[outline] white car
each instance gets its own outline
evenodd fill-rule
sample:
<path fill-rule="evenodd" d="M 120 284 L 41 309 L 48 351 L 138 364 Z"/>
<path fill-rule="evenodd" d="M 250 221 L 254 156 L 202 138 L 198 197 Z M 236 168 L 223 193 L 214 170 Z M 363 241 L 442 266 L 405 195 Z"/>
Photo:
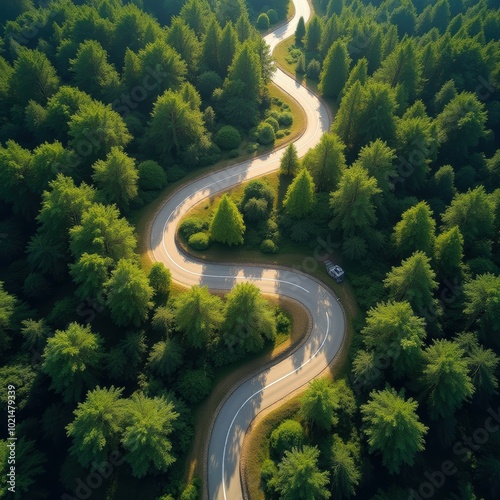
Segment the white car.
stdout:
<path fill-rule="evenodd" d="M 335 279 L 336 282 L 339 283 L 343 282 L 345 275 L 345 273 L 343 269 L 338 265 L 333 264 L 330 260 L 326 260 L 324 263 L 327 271 L 330 276 Z"/>

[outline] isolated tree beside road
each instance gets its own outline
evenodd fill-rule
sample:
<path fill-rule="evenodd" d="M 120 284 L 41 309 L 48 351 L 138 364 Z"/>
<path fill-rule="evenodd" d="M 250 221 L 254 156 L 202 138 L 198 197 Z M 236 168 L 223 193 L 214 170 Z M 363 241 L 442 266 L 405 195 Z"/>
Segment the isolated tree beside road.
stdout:
<path fill-rule="evenodd" d="M 210 233 L 213 240 L 229 245 L 238 245 L 243 243 L 243 235 L 245 231 L 245 225 L 242 216 L 233 200 L 227 194 L 223 196 L 218 205 L 210 225 Z"/>
<path fill-rule="evenodd" d="M 295 175 L 299 167 L 299 161 L 296 147 L 292 142 L 286 149 L 282 156 L 280 163 L 280 173 L 284 175 L 291 176 Z"/>

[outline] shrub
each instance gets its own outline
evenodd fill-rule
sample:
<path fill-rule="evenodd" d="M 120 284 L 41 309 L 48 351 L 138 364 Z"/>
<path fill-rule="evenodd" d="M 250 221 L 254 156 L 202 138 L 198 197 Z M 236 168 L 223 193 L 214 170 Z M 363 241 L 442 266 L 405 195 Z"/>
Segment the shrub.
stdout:
<path fill-rule="evenodd" d="M 208 234 L 204 232 L 198 232 L 190 236 L 188 241 L 188 245 L 195 250 L 201 251 L 207 249 L 210 245 L 210 239 Z"/>
<path fill-rule="evenodd" d="M 270 21 L 268 15 L 265 13 L 261 13 L 258 17 L 257 22 L 256 24 L 258 29 L 263 30 L 268 30 L 270 26 Z"/>
<path fill-rule="evenodd" d="M 186 173 L 185 169 L 177 165 L 174 165 L 166 169 L 167 174 L 167 178 L 170 179 L 170 182 L 174 182 L 182 178 L 186 175 Z"/>
<path fill-rule="evenodd" d="M 229 125 L 223 127 L 215 134 L 215 142 L 221 149 L 225 150 L 229 150 L 236 149 L 240 145 L 241 141 L 241 136 L 237 129 Z"/>
<path fill-rule="evenodd" d="M 262 198 L 252 198 L 247 201 L 243 207 L 243 213 L 246 219 L 250 221 L 259 221 L 265 219 L 267 215 L 268 211 L 268 204 L 266 200 Z"/>
<path fill-rule="evenodd" d="M 280 130 L 276 132 L 275 137 L 276 139 L 280 139 L 284 137 L 285 136 L 285 132 L 281 130 Z"/>
<path fill-rule="evenodd" d="M 247 153 L 251 154 L 256 152 L 258 149 L 258 144 L 249 144 L 246 149 Z"/>
<path fill-rule="evenodd" d="M 278 249 L 278 248 L 275 243 L 271 240 L 267 239 L 261 242 L 260 249 L 261 251 L 266 254 L 273 254 L 277 253 Z"/>
<path fill-rule="evenodd" d="M 275 138 L 275 133 L 273 127 L 269 123 L 263 122 L 257 128 L 258 139 L 259 143 L 264 145 L 268 145 L 274 142 Z"/>
<path fill-rule="evenodd" d="M 274 9 L 270 9 L 267 11 L 267 15 L 269 19 L 269 21 L 271 25 L 277 23 L 279 19 L 278 13 Z"/>
<path fill-rule="evenodd" d="M 188 485 L 183 491 L 181 495 L 180 500 L 198 500 L 199 496 L 197 488 L 192 484 Z"/>
<path fill-rule="evenodd" d="M 281 457 L 285 451 L 290 450 L 294 447 L 300 448 L 303 444 L 304 434 L 303 429 L 300 423 L 294 420 L 284 420 L 271 434 L 270 441 L 271 449 L 276 457 Z"/>
<path fill-rule="evenodd" d="M 278 121 L 279 121 L 279 114 L 281 114 L 276 111 L 272 111 L 269 113 L 269 117 L 271 117 Z"/>
<path fill-rule="evenodd" d="M 289 317 L 282 311 L 279 311 L 276 316 L 276 322 L 277 332 L 280 333 L 288 333 L 290 330 L 291 325 L 291 321 Z"/>
<path fill-rule="evenodd" d="M 208 227 L 208 222 L 199 217 L 191 216 L 183 220 L 179 226 L 179 231 L 182 236 L 187 239 L 194 234 L 206 230 Z"/>
<path fill-rule="evenodd" d="M 216 71 L 206 71 L 199 76 L 197 80 L 197 88 L 200 93 L 201 97 L 206 100 L 211 98 L 215 89 L 221 87 L 223 82 L 221 78 Z"/>
<path fill-rule="evenodd" d="M 277 120 L 271 116 L 267 118 L 266 117 L 265 122 L 270 124 L 273 128 L 274 131 L 277 132 L 279 130 L 280 126 Z"/>
<path fill-rule="evenodd" d="M 142 162 L 138 166 L 139 179 L 138 181 L 140 189 L 145 190 L 159 190 L 166 186 L 167 182 L 167 176 L 163 168 L 156 162 L 152 160 Z"/>
<path fill-rule="evenodd" d="M 308 78 L 312 79 L 317 81 L 319 78 L 321 70 L 321 66 L 318 60 L 312 59 L 307 66 L 306 74 Z"/>
<path fill-rule="evenodd" d="M 237 158 L 239 155 L 239 151 L 236 149 L 234 149 L 229 152 L 228 157 L 232 159 L 235 158 Z"/>
<path fill-rule="evenodd" d="M 188 370 L 183 373 L 178 384 L 178 391 L 183 398 L 190 403 L 197 403 L 204 399 L 210 392 L 213 386 L 212 379 L 205 370 L 197 369 L 199 370 Z"/>
<path fill-rule="evenodd" d="M 303 54 L 301 54 L 297 60 L 296 72 L 299 73 L 304 74 L 306 71 L 306 62 L 305 55 Z"/>
<path fill-rule="evenodd" d="M 261 478 L 263 489 L 268 493 L 272 495 L 276 492 L 277 481 L 276 479 L 278 470 L 274 462 L 270 459 L 266 459 L 261 466 Z"/>
<path fill-rule="evenodd" d="M 293 121 L 293 116 L 291 112 L 286 111 L 281 113 L 278 116 L 278 121 L 281 126 L 288 127 L 292 125 Z"/>

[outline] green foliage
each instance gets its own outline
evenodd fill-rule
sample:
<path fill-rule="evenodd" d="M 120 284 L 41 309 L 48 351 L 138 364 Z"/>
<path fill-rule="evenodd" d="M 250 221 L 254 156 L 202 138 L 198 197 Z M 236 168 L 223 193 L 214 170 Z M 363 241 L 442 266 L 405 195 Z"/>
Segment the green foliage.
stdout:
<path fill-rule="evenodd" d="M 177 326 L 183 333 L 188 345 L 197 348 L 201 348 L 205 346 L 209 337 L 220 325 L 222 321 L 222 301 L 218 296 L 210 294 L 207 287 L 193 286 L 190 290 L 179 295 L 175 302 L 175 318 Z"/>
<path fill-rule="evenodd" d="M 371 453 L 380 452 L 382 456 L 382 462 L 391 474 L 397 474 L 403 464 L 414 465 L 416 453 L 424 449 L 424 436 L 427 432 L 428 428 L 420 422 L 417 413 L 418 403 L 411 398 L 404 400 L 404 391 L 398 392 L 391 387 L 382 391 L 373 391 L 370 395 L 370 400 L 365 404 L 361 406 L 365 426 L 364 431 L 367 437 Z"/>
<path fill-rule="evenodd" d="M 250 198 L 245 204 L 242 211 L 245 219 L 252 222 L 256 222 L 261 221 L 266 219 L 268 215 L 268 205 L 265 199 L 259 198 Z"/>
<path fill-rule="evenodd" d="M 437 275 L 443 278 L 451 278 L 456 275 L 459 274 L 463 256 L 463 247 L 464 241 L 459 229 L 458 226 L 455 226 L 437 236 L 434 245 L 434 259 Z"/>
<path fill-rule="evenodd" d="M 309 384 L 309 388 L 305 392 L 301 399 L 300 415 L 314 427 L 315 425 L 322 430 L 328 432 L 332 426 L 338 424 L 338 419 L 337 412 L 339 408 L 339 396 L 332 383 L 325 379 L 315 379 Z"/>
<path fill-rule="evenodd" d="M 155 300 L 159 302 L 164 302 L 167 300 L 170 290 L 171 283 L 172 279 L 170 270 L 165 267 L 163 263 L 159 262 L 155 262 L 151 267 L 148 274 L 149 284 L 154 291 Z"/>
<path fill-rule="evenodd" d="M 257 134 L 258 142 L 264 145 L 269 145 L 275 141 L 275 132 L 273 126 L 267 122 L 261 122 L 257 128 Z"/>
<path fill-rule="evenodd" d="M 315 59 L 312 59 L 307 65 L 306 72 L 306 76 L 311 79 L 315 81 L 319 81 L 320 76 L 321 72 L 321 65 L 319 61 Z"/>
<path fill-rule="evenodd" d="M 321 94 L 326 97 L 338 97 L 346 84 L 349 76 L 350 59 L 345 44 L 340 41 L 336 41 L 329 49 L 323 64 L 318 89 Z"/>
<path fill-rule="evenodd" d="M 198 217 L 191 216 L 186 218 L 180 223 L 179 228 L 179 232 L 184 238 L 189 239 L 193 234 L 201 232 L 208 228 L 208 223 L 204 220 Z"/>
<path fill-rule="evenodd" d="M 108 389 L 99 387 L 87 393 L 85 401 L 78 403 L 78 407 L 74 411 L 74 420 L 66 427 L 68 437 L 72 438 L 70 452 L 83 467 L 90 467 L 93 462 L 99 463 L 106 462 L 110 453 L 116 450 L 119 445 L 120 436 L 125 416 L 125 405 L 122 396 L 123 389 L 116 388 L 112 386 Z"/>
<path fill-rule="evenodd" d="M 139 326 L 145 321 L 152 306 L 151 298 L 153 297 L 154 289 L 150 286 L 148 278 L 142 270 L 133 261 L 126 259 L 122 259 L 118 261 L 115 269 L 111 272 L 111 277 L 104 285 L 108 292 L 107 297 L 107 304 L 110 310 L 113 321 L 118 325 L 123 326 L 132 325 Z"/>
<path fill-rule="evenodd" d="M 355 490 L 361 479 L 361 474 L 356 462 L 351 443 L 345 444 L 338 435 L 334 435 L 332 450 L 332 456 L 331 460 L 332 464 L 331 471 L 332 475 L 331 480 L 332 489 L 335 491 L 339 498 L 348 498 L 355 494 Z"/>
<path fill-rule="evenodd" d="M 260 250 L 265 254 L 273 254 L 277 253 L 279 249 L 275 242 L 273 240 L 269 239 L 264 239 L 261 244 L 260 246 Z"/>
<path fill-rule="evenodd" d="M 106 157 L 106 160 L 99 160 L 93 166 L 94 173 L 93 179 L 108 203 L 114 203 L 122 210 L 127 210 L 130 202 L 137 196 L 139 175 L 133 158 L 131 158 L 119 148 L 113 147 Z"/>
<path fill-rule="evenodd" d="M 433 218 L 433 214 L 429 206 L 426 202 L 421 202 L 402 213 L 402 219 L 396 225 L 394 229 L 394 239 L 398 252 L 402 257 L 406 257 L 418 250 L 424 252 L 430 257 L 434 246 L 435 236 L 435 222 Z"/>
<path fill-rule="evenodd" d="M 321 192 L 330 192 L 336 189 L 346 165 L 345 157 L 343 153 L 345 146 L 337 135 L 330 133 L 326 133 L 321 136 L 319 144 L 309 151 L 303 159 L 303 164 L 310 172 L 313 178 L 317 190 Z"/>
<path fill-rule="evenodd" d="M 448 230 L 457 225 L 464 239 L 465 248 L 470 249 L 475 241 L 485 238 L 489 238 L 493 235 L 495 215 L 493 202 L 487 195 L 483 186 L 480 186 L 472 190 L 469 189 L 466 193 L 457 194 L 454 198 L 451 204 L 446 210 L 442 217 L 444 230 Z"/>
<path fill-rule="evenodd" d="M 175 410 L 172 402 L 167 402 L 166 398 L 149 398 L 140 392 L 133 394 L 126 404 L 126 414 L 121 441 L 122 445 L 126 451 L 125 460 L 131 467 L 133 477 L 141 478 L 153 471 L 165 472 L 176 459 L 171 453 L 172 445 L 169 437 L 172 432 L 174 423 L 179 415 Z"/>
<path fill-rule="evenodd" d="M 73 226 L 70 230 L 70 245 L 71 251 L 75 259 L 79 259 L 84 253 L 94 253 L 99 255 L 104 258 L 110 258 L 116 262 L 121 259 L 129 259 L 133 257 L 136 244 L 136 240 L 134 235 L 132 226 L 128 223 L 126 219 L 119 217 L 119 211 L 113 206 L 98 204 L 93 204 L 82 214 L 80 224 Z"/>
<path fill-rule="evenodd" d="M 270 116 L 265 119 L 265 122 L 270 124 L 272 126 L 275 133 L 279 130 L 280 126 L 277 120 L 271 116 Z"/>
<path fill-rule="evenodd" d="M 422 251 L 417 251 L 407 259 L 402 261 L 401 266 L 392 268 L 384 281 L 384 285 L 388 290 L 391 297 L 397 301 L 405 300 L 409 302 L 413 309 L 418 315 L 427 316 L 435 309 L 433 295 L 433 291 L 437 288 L 437 284 L 434 280 L 435 274 L 430 265 L 430 260 Z"/>
<path fill-rule="evenodd" d="M 155 102 L 148 131 L 146 135 L 146 143 L 163 160 L 177 156 L 186 151 L 191 144 L 201 142 L 206 131 L 203 120 L 203 115 L 199 108 L 193 109 L 188 101 L 185 101 L 180 92 L 168 90 Z"/>
<path fill-rule="evenodd" d="M 295 500 L 301 498 L 328 499 L 331 495 L 327 488 L 329 472 L 320 472 L 317 462 L 318 462 L 319 451 L 316 447 L 304 446 L 301 450 L 294 448 L 290 451 L 286 451 L 284 457 L 278 466 L 277 483 L 277 489 L 280 493 L 281 500 Z"/>
<path fill-rule="evenodd" d="M 102 341 L 99 335 L 92 333 L 89 325 L 84 327 L 76 323 L 71 323 L 66 330 L 59 330 L 55 332 L 54 336 L 49 338 L 43 354 L 42 371 L 51 377 L 51 388 L 62 395 L 65 402 L 74 402 L 79 400 L 84 390 L 92 387 L 95 383 L 95 374 L 102 358 Z"/>
<path fill-rule="evenodd" d="M 310 20 L 307 26 L 307 29 L 304 41 L 305 48 L 309 51 L 313 52 L 317 50 L 321 40 L 322 26 L 321 19 L 315 14 Z"/>
<path fill-rule="evenodd" d="M 464 313 L 469 317 L 468 324 L 478 323 L 484 336 L 490 341 L 498 345 L 498 340 L 497 336 L 500 329 L 500 277 L 492 274 L 483 274 L 465 284 L 464 288 L 465 302 Z"/>
<path fill-rule="evenodd" d="M 375 207 L 373 201 L 373 197 L 382 191 L 377 186 L 377 182 L 375 178 L 369 176 L 367 171 L 357 164 L 343 172 L 337 188 L 331 195 L 330 204 L 333 213 L 333 217 L 330 227 L 335 228 L 341 228 L 345 236 L 351 236 L 364 230 L 375 224 L 376 220 Z"/>
<path fill-rule="evenodd" d="M 231 126 L 227 125 L 218 130 L 215 136 L 214 141 L 221 149 L 226 150 L 230 150 L 238 148 L 241 142 L 241 136 L 237 129 Z"/>
<path fill-rule="evenodd" d="M 422 358 L 422 352 L 423 342 L 426 336 L 425 325 L 425 320 L 414 315 L 409 302 L 389 302 L 380 304 L 368 311 L 366 325 L 361 331 L 363 342 L 367 349 L 375 352 L 377 357 L 387 359 L 390 365 L 395 380 L 404 376 L 412 376 L 416 371 Z"/>
<path fill-rule="evenodd" d="M 426 393 L 426 400 L 430 417 L 434 420 L 452 417 L 457 409 L 474 393 L 474 387 L 468 372 L 468 366 L 463 350 L 458 343 L 447 340 L 437 340 L 427 348 L 424 354 L 424 366 L 422 375 L 420 379 L 420 386 Z"/>
<path fill-rule="evenodd" d="M 265 340 L 274 340 L 276 336 L 276 319 L 273 308 L 263 297 L 259 289 L 253 284 L 245 282 L 237 284 L 227 295 L 224 313 L 224 320 L 221 327 L 222 338 L 229 349 L 237 355 L 242 355 L 246 353 L 257 352 L 263 348 Z"/>
<path fill-rule="evenodd" d="M 180 345 L 176 339 L 167 338 L 165 341 L 160 341 L 153 345 L 150 351 L 148 359 L 148 366 L 157 374 L 161 377 L 166 377 L 173 374 L 181 365 L 183 360 L 183 351 Z"/>
<path fill-rule="evenodd" d="M 243 234 L 245 230 L 245 225 L 243 221 L 243 218 L 236 205 L 228 195 L 224 195 L 221 199 L 216 209 L 210 225 L 210 232 L 211 238 L 215 241 L 229 245 L 238 245 L 243 243 Z"/>
<path fill-rule="evenodd" d="M 304 37 L 306 34 L 306 29 L 305 25 L 304 18 L 301 16 L 298 21 L 298 22 L 295 33 L 295 45 L 301 45 L 303 42 Z"/>
<path fill-rule="evenodd" d="M 294 420 L 284 420 L 278 427 L 273 430 L 270 437 L 270 448 L 277 457 L 282 457 L 285 451 L 290 451 L 294 448 L 301 448 L 304 440 L 304 431 L 301 424 Z"/>
<path fill-rule="evenodd" d="M 298 170 L 299 166 L 299 162 L 298 157 L 297 150 L 294 144 L 292 142 L 285 150 L 281 158 L 280 163 L 280 174 L 285 175 L 292 176 L 296 174 Z"/>
<path fill-rule="evenodd" d="M 258 29 L 265 31 L 269 29 L 270 25 L 270 20 L 267 14 L 265 13 L 260 13 L 257 19 L 256 25 Z"/>
<path fill-rule="evenodd" d="M 18 105 L 25 106 L 31 99 L 44 105 L 48 98 L 56 92 L 59 86 L 59 80 L 56 71 L 45 54 L 38 50 L 30 50 L 25 48 L 21 48 L 17 58 L 14 63 L 13 71 L 9 80 L 9 93 Z"/>
<path fill-rule="evenodd" d="M 6 409 L 9 403 L 7 386 L 12 385 L 15 387 L 16 394 L 15 405 L 18 410 L 24 410 L 30 401 L 31 395 L 36 383 L 37 374 L 31 365 L 24 363 L 14 363 L 0 367 L 0 381 L 6 389 L 3 392 L 0 397 L 0 401 Z"/>
<path fill-rule="evenodd" d="M 109 278 L 109 271 L 113 262 L 111 258 L 102 256 L 97 254 L 90 254 L 85 252 L 80 257 L 76 263 L 70 265 L 70 272 L 75 283 L 78 287 L 75 293 L 81 300 L 92 299 L 97 299 L 101 298 L 104 286 Z"/>
<path fill-rule="evenodd" d="M 283 204 L 284 211 L 291 217 L 302 218 L 312 212 L 316 203 L 315 188 L 314 182 L 311 175 L 308 170 L 302 169 L 288 188 Z"/>
<path fill-rule="evenodd" d="M 164 169 L 156 162 L 152 160 L 147 160 L 139 164 L 137 168 L 138 172 L 138 185 L 141 190 L 162 190 L 167 184 L 167 176 Z"/>
<path fill-rule="evenodd" d="M 197 370 L 187 370 L 181 375 L 178 384 L 178 390 L 181 396 L 187 401 L 192 404 L 200 403 L 210 392 L 213 386 L 212 379 L 205 370 L 199 369 Z"/>

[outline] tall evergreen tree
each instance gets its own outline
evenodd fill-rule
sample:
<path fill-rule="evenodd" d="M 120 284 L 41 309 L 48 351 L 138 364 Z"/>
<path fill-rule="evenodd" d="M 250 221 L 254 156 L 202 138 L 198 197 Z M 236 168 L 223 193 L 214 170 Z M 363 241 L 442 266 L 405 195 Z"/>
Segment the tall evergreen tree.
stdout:
<path fill-rule="evenodd" d="M 474 387 L 468 372 L 468 367 L 464 352 L 458 343 L 447 340 L 437 340 L 427 348 L 424 354 L 424 366 L 422 375 L 420 379 L 420 385 L 426 397 L 430 417 L 434 420 L 452 418 L 455 412 L 474 392 Z"/>
<path fill-rule="evenodd" d="M 306 49 L 313 52 L 317 51 L 321 40 L 322 29 L 322 25 L 321 20 L 318 16 L 314 15 L 310 20 L 307 26 L 306 34 L 304 40 L 304 44 Z"/>
<path fill-rule="evenodd" d="M 179 295 L 175 302 L 175 318 L 177 326 L 182 332 L 188 345 L 195 348 L 201 348 L 205 346 L 208 341 L 211 334 L 220 327 L 223 319 L 222 311 L 223 307 L 222 301 L 218 296 L 210 294 L 207 287 L 193 286 L 190 290 Z"/>
<path fill-rule="evenodd" d="M 110 309 L 112 318 L 115 323 L 122 326 L 131 325 L 140 326 L 145 320 L 153 304 L 151 300 L 154 292 L 150 285 L 147 277 L 143 271 L 132 261 L 125 259 L 121 259 L 117 264 L 116 268 L 111 272 L 111 276 L 104 286 L 108 291 L 107 300 L 107 304 Z"/>
<path fill-rule="evenodd" d="M 402 261 L 401 266 L 393 268 L 387 275 L 384 284 L 389 291 L 390 296 L 397 301 L 407 300 L 411 305 L 416 314 L 425 316 L 430 310 L 434 310 L 435 305 L 435 301 L 433 297 L 433 291 L 437 288 L 437 284 L 434 280 L 435 274 L 430 265 L 430 259 L 422 251 L 417 251 L 407 259 Z"/>
<path fill-rule="evenodd" d="M 317 464 L 319 455 L 319 451 L 316 447 L 305 446 L 301 451 L 294 447 L 291 451 L 286 451 L 283 459 L 278 466 L 277 485 L 281 500 L 312 499 L 318 500 L 330 498 L 331 495 L 327 488 L 329 472 L 320 472 Z"/>
<path fill-rule="evenodd" d="M 413 465 L 415 461 L 415 455 L 424 449 L 424 437 L 428 430 L 426 426 L 420 422 L 417 412 L 418 403 L 411 398 L 404 399 L 404 391 L 398 392 L 391 387 L 382 391 L 373 391 L 370 395 L 370 400 L 361 407 L 365 426 L 364 431 L 367 436 L 371 453 L 380 452 L 382 456 L 382 462 L 391 474 L 397 474 L 403 464 Z"/>
<path fill-rule="evenodd" d="M 302 169 L 288 188 L 283 204 L 283 208 L 287 214 L 293 217 L 300 218 L 308 214 L 313 210 L 316 200 L 314 182 L 311 175 L 306 169 Z"/>
<path fill-rule="evenodd" d="M 130 157 L 119 148 L 113 147 L 107 156 L 105 160 L 99 160 L 93 166 L 94 173 L 93 178 L 97 186 L 103 194 L 107 202 L 116 204 L 121 210 L 127 211 L 130 202 L 138 195 L 138 182 L 139 176 L 134 159 Z"/>
<path fill-rule="evenodd" d="M 309 151 L 303 159 L 303 165 L 310 171 L 318 191 L 323 192 L 330 192 L 336 189 L 346 166 L 346 160 L 343 152 L 345 147 L 337 135 L 330 133 L 324 133 L 321 138 L 319 144 Z"/>
<path fill-rule="evenodd" d="M 370 177 L 365 169 L 357 164 L 344 171 L 336 190 L 331 193 L 330 201 L 333 217 L 330 227 L 333 229 L 340 228 L 343 232 L 345 236 L 352 236 L 374 225 L 377 220 L 373 201 L 373 197 L 381 192 L 374 177 Z"/>
<path fill-rule="evenodd" d="M 331 382 L 323 378 L 319 378 L 312 381 L 307 389 L 301 399 L 300 415 L 314 427 L 317 427 L 322 430 L 328 432 L 332 426 L 338 424 L 339 396 Z"/>
<path fill-rule="evenodd" d="M 102 348 L 102 340 L 100 336 L 91 332 L 90 325 L 82 326 L 76 323 L 71 323 L 65 331 L 59 330 L 55 332 L 54 336 L 48 339 L 43 355 L 42 369 L 52 380 L 51 386 L 56 392 L 61 393 L 66 403 L 79 401 L 84 390 L 91 388 L 95 385 L 95 376 L 103 355 Z"/>
<path fill-rule="evenodd" d="M 220 201 L 217 207 L 210 225 L 210 233 L 213 240 L 222 243 L 227 244 L 231 246 L 241 244 L 243 243 L 243 235 L 245 231 L 245 226 L 243 218 L 236 205 L 228 195 L 224 195 Z"/>
<path fill-rule="evenodd" d="M 435 222 L 433 218 L 433 213 L 429 206 L 426 202 L 422 201 L 407 210 L 402 214 L 402 218 L 396 225 L 394 229 L 394 239 L 396 247 L 401 257 L 407 257 L 418 250 L 422 251 L 431 257 L 435 239 Z"/>
<path fill-rule="evenodd" d="M 464 240 L 457 225 L 437 236 L 434 245 L 434 259 L 436 271 L 438 275 L 441 279 L 450 278 L 459 274 L 463 256 L 463 248 Z"/>
<path fill-rule="evenodd" d="M 305 21 L 304 23 L 304 18 L 301 16 L 299 19 L 295 33 L 295 45 L 299 46 L 303 44 L 303 40 L 305 36 L 306 32 Z"/>
<path fill-rule="evenodd" d="M 361 149 L 358 156 L 356 163 L 367 171 L 369 175 L 377 180 L 378 187 L 385 193 L 391 190 L 395 178 L 397 174 L 394 162 L 396 158 L 395 150 L 389 147 L 386 142 L 377 139 Z"/>
<path fill-rule="evenodd" d="M 297 173 L 299 166 L 299 161 L 296 147 L 292 142 L 285 150 L 281 158 L 280 163 L 280 174 L 289 176 L 293 176 Z"/>
<path fill-rule="evenodd" d="M 350 59 L 345 44 L 341 41 L 336 41 L 330 48 L 323 63 L 318 89 L 321 94 L 326 97 L 338 97 L 346 84 L 349 76 Z"/>

